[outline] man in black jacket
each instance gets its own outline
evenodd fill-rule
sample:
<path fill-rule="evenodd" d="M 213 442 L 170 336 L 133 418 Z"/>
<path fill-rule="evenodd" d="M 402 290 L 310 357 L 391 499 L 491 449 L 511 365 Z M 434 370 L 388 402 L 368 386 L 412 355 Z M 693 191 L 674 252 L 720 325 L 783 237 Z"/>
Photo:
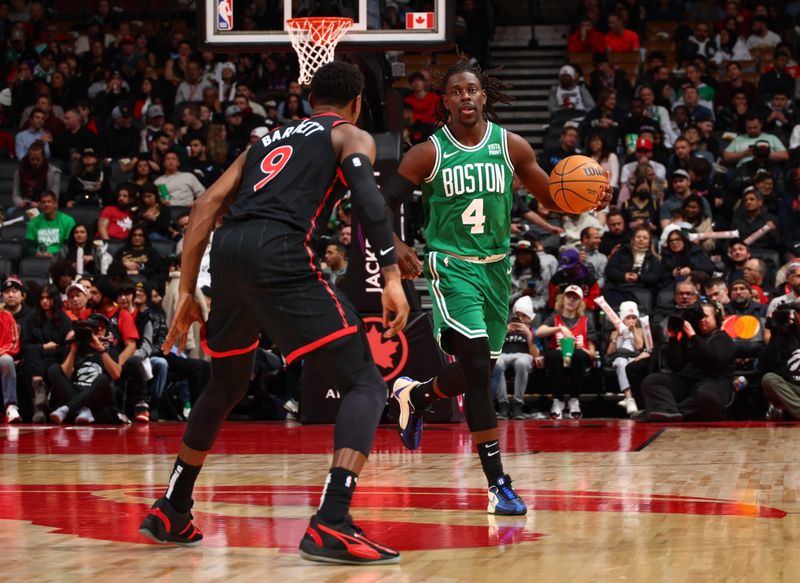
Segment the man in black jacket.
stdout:
<path fill-rule="evenodd" d="M 624 244 L 629 242 L 630 238 L 630 233 L 627 228 L 624 216 L 618 207 L 609 207 L 606 225 L 608 230 L 602 236 L 599 248 L 600 252 L 608 257 L 615 252 Z"/>
<path fill-rule="evenodd" d="M 732 394 L 732 377 L 734 369 L 734 342 L 720 327 L 722 322 L 722 310 L 714 304 L 703 303 L 699 306 L 702 310 L 702 318 L 699 313 L 694 317 L 676 319 L 668 324 L 668 341 L 666 351 L 666 363 L 672 372 L 651 374 L 643 381 L 642 390 L 646 407 L 646 417 L 648 421 L 673 422 L 687 420 L 716 420 L 721 418 Z"/>

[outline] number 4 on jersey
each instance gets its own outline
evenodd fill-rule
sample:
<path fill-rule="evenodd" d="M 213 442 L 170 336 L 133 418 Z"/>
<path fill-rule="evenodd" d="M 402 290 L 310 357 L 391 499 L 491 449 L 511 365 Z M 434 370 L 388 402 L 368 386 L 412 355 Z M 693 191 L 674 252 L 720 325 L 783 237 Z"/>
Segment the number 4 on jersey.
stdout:
<path fill-rule="evenodd" d="M 483 198 L 478 198 L 473 200 L 463 212 L 461 215 L 462 221 L 464 225 L 471 225 L 470 234 L 483 234 L 486 220 L 484 213 L 484 203 Z"/>
<path fill-rule="evenodd" d="M 261 160 L 260 169 L 267 175 L 252 187 L 255 193 L 262 188 L 273 179 L 275 178 L 288 162 L 291 157 L 293 150 L 292 146 L 286 145 L 277 148 L 267 153 L 265 157 Z"/>

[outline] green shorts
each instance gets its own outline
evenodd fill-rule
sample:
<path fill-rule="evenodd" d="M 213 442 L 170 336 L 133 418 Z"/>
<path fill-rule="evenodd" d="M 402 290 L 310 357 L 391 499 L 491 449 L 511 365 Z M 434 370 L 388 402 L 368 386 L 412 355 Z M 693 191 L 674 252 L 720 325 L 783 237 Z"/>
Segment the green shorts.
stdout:
<path fill-rule="evenodd" d="M 450 355 L 453 351 L 441 341 L 444 330 L 451 329 L 469 338 L 487 337 L 493 359 L 501 354 L 507 331 L 511 283 L 510 279 L 511 265 L 508 257 L 493 263 L 476 263 L 464 260 L 439 252 L 432 251 L 427 254 L 424 265 L 424 273 L 433 303 L 434 330 L 441 348 Z"/>

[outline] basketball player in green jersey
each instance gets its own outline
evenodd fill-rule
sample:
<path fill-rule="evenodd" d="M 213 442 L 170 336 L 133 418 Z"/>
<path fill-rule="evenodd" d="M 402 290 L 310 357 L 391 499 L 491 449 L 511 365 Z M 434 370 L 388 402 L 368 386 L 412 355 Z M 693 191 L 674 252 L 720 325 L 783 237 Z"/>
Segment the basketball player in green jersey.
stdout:
<path fill-rule="evenodd" d="M 527 140 L 498 126 L 493 104 L 511 100 L 501 92 L 508 86 L 461 61 L 448 70 L 443 80 L 440 116 L 443 125 L 425 142 L 414 146 L 401 161 L 398 172 L 389 182 L 383 193 L 395 211 L 420 184 L 422 188 L 427 243 L 423 270 L 433 302 L 434 329 L 441 348 L 458 361 L 445 367 L 435 378 L 422 382 L 403 377 L 394 382 L 393 395 L 400 404 L 399 430 L 402 441 L 410 450 L 420 446 L 423 426 L 422 414 L 435 400 L 463 394 L 466 420 L 488 481 L 489 514 L 523 515 L 528 509 L 514 490 L 501 462 L 497 426 L 490 385 L 493 360 L 500 355 L 508 326 L 511 266 L 508 256 L 511 229 L 512 177 L 515 172 L 529 191 L 547 208 L 558 211 L 548 192 L 549 177 L 539 166 Z M 405 277 L 418 277 L 421 268 L 415 252 L 395 237 L 399 265 Z M 607 189 L 599 206 L 606 206 L 611 199 L 611 190 Z"/>

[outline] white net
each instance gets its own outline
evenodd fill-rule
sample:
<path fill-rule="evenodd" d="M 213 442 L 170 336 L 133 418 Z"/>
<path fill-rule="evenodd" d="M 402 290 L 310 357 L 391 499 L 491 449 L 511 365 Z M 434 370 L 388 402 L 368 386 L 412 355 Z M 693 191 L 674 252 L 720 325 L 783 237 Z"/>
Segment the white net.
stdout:
<path fill-rule="evenodd" d="M 353 22 L 352 18 L 336 17 L 313 17 L 309 18 L 297 18 L 287 20 L 286 28 L 290 36 L 292 47 L 298 55 L 300 68 L 299 84 L 304 85 L 309 84 L 316 70 L 324 64 L 333 61 L 336 45 L 343 34 L 352 26 Z"/>

